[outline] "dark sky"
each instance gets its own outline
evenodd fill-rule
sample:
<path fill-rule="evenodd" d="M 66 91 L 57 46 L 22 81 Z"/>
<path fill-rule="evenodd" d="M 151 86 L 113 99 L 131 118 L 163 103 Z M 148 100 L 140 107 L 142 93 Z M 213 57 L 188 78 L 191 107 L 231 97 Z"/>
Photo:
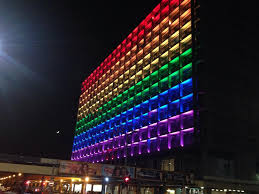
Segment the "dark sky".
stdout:
<path fill-rule="evenodd" d="M 124 39 L 145 17 L 161 0 L 98 1 L 24 0 L 0 0 L 0 153 L 21 153 L 25 155 L 44 156 L 55 158 L 70 158 L 81 83 Z M 203 25 L 205 29 L 202 34 L 205 44 L 212 48 L 203 50 L 216 59 L 214 61 L 217 70 L 213 78 L 217 86 L 220 80 L 221 86 L 214 90 L 215 94 L 223 96 L 234 96 L 236 100 L 228 100 L 226 104 L 220 102 L 210 101 L 223 110 L 227 107 L 237 114 L 239 119 L 244 116 L 244 123 L 254 129 L 258 129 L 258 111 L 259 105 L 258 74 L 256 70 L 258 65 L 258 33 L 259 29 L 257 19 L 258 12 L 255 6 L 251 6 L 243 1 L 235 1 L 219 2 L 211 1 L 211 5 L 203 6 Z M 229 91 L 227 95 L 222 87 Z M 212 64 L 207 63 L 208 67 L 212 68 Z M 201 1 L 205 5 L 209 1 Z M 55 134 L 60 129 L 61 134 Z M 259 130 L 255 130 L 259 136 Z M 232 101 L 232 105 L 227 104 Z M 232 119 L 229 123 L 233 123 Z"/>
<path fill-rule="evenodd" d="M 116 47 L 146 16 L 160 1 L 156 0 L 106 1 L 75 1 L 68 3 L 61 1 L 0 0 L 0 131 L 0 153 L 21 153 L 25 155 L 42 156 L 57 158 L 69 158 L 71 150 L 81 83 Z M 55 134 L 58 130 L 62 131 L 60 135 Z"/>

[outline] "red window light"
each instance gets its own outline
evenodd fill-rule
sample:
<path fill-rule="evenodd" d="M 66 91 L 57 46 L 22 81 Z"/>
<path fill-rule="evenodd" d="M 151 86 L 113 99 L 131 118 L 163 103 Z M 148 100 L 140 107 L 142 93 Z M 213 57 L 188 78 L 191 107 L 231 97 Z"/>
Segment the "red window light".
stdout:
<path fill-rule="evenodd" d="M 132 37 L 132 33 L 130 33 L 127 38 L 128 41 L 131 41 Z"/>
<path fill-rule="evenodd" d="M 155 25 L 159 23 L 160 19 L 160 14 L 159 14 L 154 18 L 153 22 L 154 20 Z"/>
<path fill-rule="evenodd" d="M 152 21 L 152 12 L 145 18 L 145 22 L 148 23 Z"/>
<path fill-rule="evenodd" d="M 122 46 L 125 46 L 126 42 L 126 39 L 124 39 L 122 43 Z"/>
<path fill-rule="evenodd" d="M 169 5 L 165 7 L 161 12 L 161 16 L 167 16 L 169 13 Z"/>
<path fill-rule="evenodd" d="M 102 71 L 104 67 L 104 63 L 102 61 L 101 66 L 100 64 Z"/>
<path fill-rule="evenodd" d="M 132 41 L 135 45 L 137 41 L 137 35 L 133 37 Z"/>
<path fill-rule="evenodd" d="M 118 52 L 116 56 L 117 60 L 119 60 L 121 55 L 120 54 L 122 53 Z"/>
<path fill-rule="evenodd" d="M 122 48 L 121 53 L 123 55 L 125 55 L 126 49 L 124 48 L 126 47 Z"/>
<path fill-rule="evenodd" d="M 160 4 L 158 4 L 153 10 L 153 12 L 152 10 L 153 15 L 159 14 L 158 13 L 160 9 Z"/>
<path fill-rule="evenodd" d="M 126 52 L 128 52 L 131 47 L 135 46 L 138 40 L 142 40 L 142 39 L 144 35 L 144 29 L 148 30 L 152 29 L 152 24 L 151 19 L 153 18 L 154 23 L 157 23 L 169 13 L 169 0 L 162 0 L 160 5 L 159 3 L 153 10 L 139 25 L 139 26 L 134 29 L 133 32 L 128 35 L 128 36 L 104 61 L 94 72 L 94 74 L 91 74 L 83 83 L 83 90 L 85 90 L 91 86 L 97 80 L 119 60 L 124 56 Z M 170 7 L 177 7 L 179 4 L 179 0 L 172 0 L 170 2 Z M 162 9 L 161 14 L 161 18 L 159 13 L 161 8 Z M 129 42 L 132 41 L 132 43 Z"/>
<path fill-rule="evenodd" d="M 138 35 L 138 39 L 141 40 L 143 38 L 144 34 L 144 29 L 141 31 L 140 32 Z"/>
<path fill-rule="evenodd" d="M 152 27 L 152 22 L 148 22 L 150 23 L 146 23 L 145 27 L 146 31 L 150 31 Z"/>
<path fill-rule="evenodd" d="M 170 6 L 173 10 L 174 9 L 178 6 L 179 6 L 179 0 L 174 0 L 170 1 Z"/>
<path fill-rule="evenodd" d="M 120 52 L 121 48 L 121 43 L 118 47 L 117 45 L 117 51 Z"/>
<path fill-rule="evenodd" d="M 133 31 L 133 36 L 137 35 L 138 31 L 138 27 L 136 27 Z"/>
<path fill-rule="evenodd" d="M 104 61 L 105 64 L 107 64 L 108 59 L 106 58 Z"/>
<path fill-rule="evenodd" d="M 139 25 L 139 31 L 143 30 L 145 27 L 145 20 L 143 20 Z"/>
<path fill-rule="evenodd" d="M 116 48 L 112 53 L 113 56 L 117 55 L 116 54 Z"/>
<path fill-rule="evenodd" d="M 109 62 L 108 64 L 107 62 L 107 67 L 108 69 L 107 70 L 111 68 L 111 62 Z"/>
<path fill-rule="evenodd" d="M 107 58 L 107 59 L 109 63 L 112 58 L 112 54 L 110 54 Z"/>
<path fill-rule="evenodd" d="M 127 49 L 128 52 L 131 48 L 131 42 L 129 42 L 126 47 Z"/>
<path fill-rule="evenodd" d="M 162 0 L 161 2 L 161 6 L 165 7 L 167 4 L 168 6 L 169 0 Z"/>
<path fill-rule="evenodd" d="M 115 55 L 113 59 L 112 57 L 111 63 L 111 65 L 112 67 L 115 63 Z"/>

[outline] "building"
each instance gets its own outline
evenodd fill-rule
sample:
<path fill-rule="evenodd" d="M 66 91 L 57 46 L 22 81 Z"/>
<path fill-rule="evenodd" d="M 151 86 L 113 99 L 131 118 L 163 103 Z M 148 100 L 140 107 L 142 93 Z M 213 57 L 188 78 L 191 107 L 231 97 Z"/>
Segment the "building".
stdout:
<path fill-rule="evenodd" d="M 155 169 L 141 168 L 137 168 L 130 166 L 126 166 L 96 163 L 90 163 L 74 161 L 70 161 L 46 158 L 40 158 L 17 155 L 0 154 L 0 191 L 6 191 L 20 193 L 24 191 L 28 193 L 36 192 L 53 193 L 80 193 L 84 194 L 89 193 L 105 193 L 122 194 L 130 192 L 135 194 L 140 193 L 155 193 L 159 192 L 162 183 L 166 190 L 173 191 L 177 185 L 177 190 L 181 190 L 182 185 L 190 185 L 193 181 L 192 177 L 189 173 L 163 171 Z M 192 184 L 192 187 L 188 187 L 193 191 L 202 191 L 202 188 Z M 246 189 L 238 185 L 229 188 L 241 189 L 239 190 Z"/>
<path fill-rule="evenodd" d="M 146 18 L 104 61 L 85 81 L 82 86 L 75 140 L 72 159 L 94 162 L 99 162 L 154 153 L 190 145 L 194 143 L 194 135 L 198 132 L 194 126 L 195 104 L 196 98 L 193 72 L 193 27 L 191 0 L 183 1 L 162 1 Z"/>
<path fill-rule="evenodd" d="M 223 20 L 229 7 L 225 6 L 222 14 L 215 15 L 216 11 L 208 9 L 211 5 L 207 2 L 201 2 L 197 0 L 163 0 L 104 61 L 83 83 L 79 104 L 78 117 L 71 159 L 80 161 L 135 165 L 144 166 L 166 170 L 179 170 L 189 172 L 194 172 L 197 179 L 212 180 L 216 177 L 228 180 L 255 180 L 256 166 L 255 157 L 255 130 L 248 121 L 247 113 L 251 107 L 247 106 L 249 99 L 245 97 L 248 92 L 245 85 L 235 76 L 240 74 L 242 70 L 233 70 L 233 62 L 243 61 L 234 51 L 236 44 L 224 44 L 235 29 L 225 27 L 229 20 Z M 220 33 L 223 29 L 227 29 L 228 38 Z M 236 83 L 237 87 L 227 84 L 230 79 Z M 246 91 L 240 93 L 236 88 Z M 223 22 L 217 22 L 220 18 Z M 219 8 L 215 5 L 215 9 Z"/>

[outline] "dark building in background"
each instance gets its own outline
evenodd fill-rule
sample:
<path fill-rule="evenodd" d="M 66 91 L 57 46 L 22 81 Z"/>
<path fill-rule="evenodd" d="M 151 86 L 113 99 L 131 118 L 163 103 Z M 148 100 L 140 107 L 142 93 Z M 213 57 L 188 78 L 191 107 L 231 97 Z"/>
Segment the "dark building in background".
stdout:
<path fill-rule="evenodd" d="M 80 96 L 78 116 L 71 160 L 134 165 L 141 167 L 151 167 L 165 170 L 191 172 L 199 179 L 215 180 L 214 178 L 250 180 L 256 180 L 256 139 L 255 120 L 249 120 L 251 111 L 248 82 L 249 84 L 248 69 L 240 69 L 246 57 L 239 46 L 238 41 L 241 33 L 235 25 L 231 26 L 231 21 L 236 17 L 229 15 L 228 9 L 233 5 L 223 7 L 221 13 L 219 4 L 211 7 L 208 2 L 191 0 L 163 0 L 104 61 L 82 84 L 82 92 Z"/>

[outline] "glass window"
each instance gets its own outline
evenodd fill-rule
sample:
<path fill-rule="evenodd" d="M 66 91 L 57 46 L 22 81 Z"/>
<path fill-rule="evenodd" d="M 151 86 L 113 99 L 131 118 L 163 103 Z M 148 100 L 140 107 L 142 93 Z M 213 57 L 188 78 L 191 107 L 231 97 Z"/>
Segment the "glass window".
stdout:
<path fill-rule="evenodd" d="M 159 94 L 159 106 L 162 106 L 168 104 L 168 91 L 166 91 L 164 92 Z"/>
<path fill-rule="evenodd" d="M 168 111 L 168 117 L 170 117 L 180 114 L 180 102 L 181 101 L 178 100 L 174 101 L 170 103 L 169 102 Z"/>
<path fill-rule="evenodd" d="M 142 103 L 141 106 L 141 110 L 142 114 L 147 113 L 148 113 L 150 109 L 149 108 L 149 101 L 146 101 Z"/>
<path fill-rule="evenodd" d="M 141 92 L 137 94 L 134 99 L 134 104 L 136 105 L 141 103 L 142 101 L 142 97 Z"/>
<path fill-rule="evenodd" d="M 147 77 L 142 80 L 142 85 L 143 89 L 145 89 L 149 87 L 150 85 L 150 76 Z"/>
<path fill-rule="evenodd" d="M 150 97 L 149 92 L 149 88 L 146 88 L 146 89 L 142 91 L 142 100 L 144 101 L 149 99 Z"/>
<path fill-rule="evenodd" d="M 159 88 L 158 83 L 155 84 L 150 87 L 150 97 L 152 97 L 158 94 L 159 92 Z"/>
<path fill-rule="evenodd" d="M 193 127 L 194 125 L 193 115 L 193 111 L 188 111 L 190 112 L 183 113 L 181 116 L 183 129 L 187 129 Z"/>
<path fill-rule="evenodd" d="M 167 160 L 162 160 L 161 165 L 161 170 L 168 171 L 174 171 L 175 167 L 175 160 L 173 159 L 169 159 Z"/>
<path fill-rule="evenodd" d="M 192 81 L 192 79 L 189 79 L 181 83 L 181 96 L 185 96 L 193 92 Z"/>
<path fill-rule="evenodd" d="M 177 71 L 175 72 L 170 75 L 169 76 L 169 81 L 170 87 L 172 87 L 176 85 L 180 82 L 180 78 L 179 71 Z"/>
<path fill-rule="evenodd" d="M 129 98 L 133 97 L 134 95 L 135 97 L 135 87 L 133 86 L 128 90 L 129 92 Z"/>
<path fill-rule="evenodd" d="M 151 63 L 151 54 L 150 53 L 148 54 L 144 57 L 144 65 L 146 65 L 150 63 Z"/>
<path fill-rule="evenodd" d="M 144 67 L 143 72 L 143 77 L 147 77 L 150 73 L 150 65 L 146 65 L 148 66 Z"/>
<path fill-rule="evenodd" d="M 189 35 L 182 40 L 180 44 L 181 44 L 181 53 L 182 53 L 188 49 L 191 48 L 192 44 L 192 35 L 191 34 Z"/>
<path fill-rule="evenodd" d="M 152 73 L 158 70 L 159 68 L 159 58 L 158 58 L 151 63 L 150 72 Z"/>
<path fill-rule="evenodd" d="M 176 44 L 176 45 L 169 49 L 169 60 L 171 60 L 178 56 L 180 51 L 179 48 L 179 44 Z"/>
<path fill-rule="evenodd" d="M 192 49 L 191 48 L 187 50 L 183 53 L 182 53 L 180 57 L 181 57 L 181 67 L 183 67 L 188 64 L 192 62 Z"/>
<path fill-rule="evenodd" d="M 148 138 L 152 138 L 157 136 L 157 124 L 155 123 L 156 124 L 149 125 L 148 128 Z"/>
<path fill-rule="evenodd" d="M 156 97 L 158 96 L 154 97 L 149 100 L 150 110 L 153 110 L 158 108 L 158 97 Z"/>
<path fill-rule="evenodd" d="M 148 113 L 143 114 L 141 116 L 142 126 L 148 126 L 149 124 L 149 120 Z M 147 133 L 146 134 L 147 136 Z"/>
<path fill-rule="evenodd" d="M 138 82 L 135 86 L 135 93 L 138 93 L 142 91 L 142 81 Z"/>
<path fill-rule="evenodd" d="M 158 82 L 159 78 L 158 75 L 158 71 L 156 71 L 150 75 L 150 84 L 152 85 Z"/>
<path fill-rule="evenodd" d="M 169 74 L 168 69 L 168 64 L 167 64 L 163 66 L 159 69 L 159 79 L 163 79 L 163 78 L 168 76 L 169 75 L 168 72 Z"/>
<path fill-rule="evenodd" d="M 159 82 L 159 88 L 160 92 L 162 92 L 169 89 L 169 81 L 167 80 L 169 80 L 167 76 L 166 78 L 165 78 L 160 81 Z"/>
<path fill-rule="evenodd" d="M 159 55 L 159 46 L 157 46 L 154 50 L 153 48 L 151 55 L 152 55 L 152 59 L 156 59 Z"/>
<path fill-rule="evenodd" d="M 158 109 L 158 121 L 160 121 L 168 118 L 168 113 L 167 115 L 168 111 L 168 105 L 165 105 L 161 107 Z"/>
<path fill-rule="evenodd" d="M 181 107 L 181 112 L 186 112 L 193 109 L 193 95 L 191 94 L 187 96 L 186 96 L 181 99 L 181 105 L 180 109 Z"/>
<path fill-rule="evenodd" d="M 159 59 L 160 61 L 159 67 L 163 66 L 164 64 L 168 63 L 169 59 L 168 58 L 168 51 L 167 51 L 161 55 Z"/>

